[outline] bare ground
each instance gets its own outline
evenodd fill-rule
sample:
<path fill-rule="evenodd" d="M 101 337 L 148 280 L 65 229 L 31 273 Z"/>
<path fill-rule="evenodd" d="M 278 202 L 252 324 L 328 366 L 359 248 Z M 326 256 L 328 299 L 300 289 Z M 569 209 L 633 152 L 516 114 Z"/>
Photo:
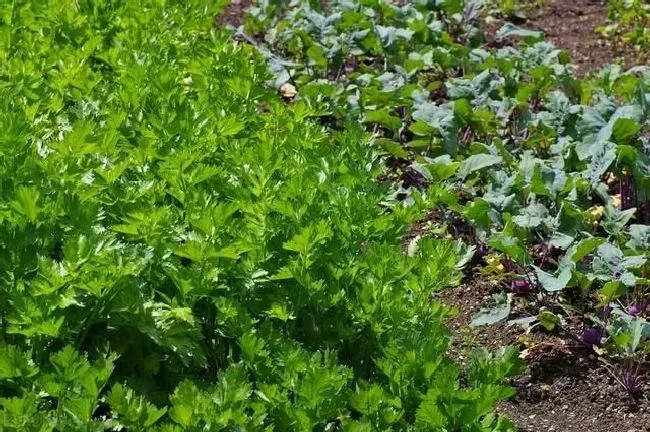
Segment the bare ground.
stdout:
<path fill-rule="evenodd" d="M 528 20 L 522 27 L 541 30 L 545 33 L 545 38 L 570 54 L 578 74 L 583 75 L 590 71 L 611 63 L 620 63 L 624 66 L 630 67 L 640 63 L 636 54 L 631 47 L 617 47 L 611 40 L 598 33 L 597 29 L 605 24 L 607 20 L 607 8 L 606 1 L 596 0 L 529 0 L 524 12 Z"/>
<path fill-rule="evenodd" d="M 244 16 L 246 9 L 250 7 L 253 0 L 231 0 L 231 2 L 226 8 L 222 14 L 215 18 L 215 25 L 221 27 L 225 26 L 229 24 L 235 27 L 237 27 L 243 23 Z"/>

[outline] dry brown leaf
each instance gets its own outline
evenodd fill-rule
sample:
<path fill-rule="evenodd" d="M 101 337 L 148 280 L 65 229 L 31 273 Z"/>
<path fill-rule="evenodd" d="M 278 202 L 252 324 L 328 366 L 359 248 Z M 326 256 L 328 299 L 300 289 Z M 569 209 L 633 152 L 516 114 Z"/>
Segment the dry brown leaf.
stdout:
<path fill-rule="evenodd" d="M 287 99 L 291 99 L 295 97 L 297 93 L 296 87 L 292 85 L 293 84 L 287 82 L 282 85 L 279 90 L 282 97 L 283 97 Z"/>

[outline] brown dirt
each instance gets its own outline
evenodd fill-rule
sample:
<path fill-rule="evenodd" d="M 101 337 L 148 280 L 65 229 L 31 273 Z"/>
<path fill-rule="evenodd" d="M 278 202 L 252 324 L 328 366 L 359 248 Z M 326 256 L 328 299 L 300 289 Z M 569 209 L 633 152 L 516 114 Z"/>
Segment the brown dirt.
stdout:
<path fill-rule="evenodd" d="M 520 432 L 564 431 L 581 432 L 633 432 L 650 431 L 650 407 L 647 400 L 642 398 L 634 400 L 625 393 L 596 355 L 579 355 L 557 351 L 550 351 L 528 362 L 528 373 L 513 382 L 519 392 L 513 399 L 501 404 L 499 411 L 509 417 L 519 428 Z"/>
<path fill-rule="evenodd" d="M 635 400 L 629 397 L 615 380 L 601 359 L 590 349 L 581 345 L 565 334 L 551 334 L 542 331 L 526 334 L 521 328 L 503 323 L 475 328 L 468 327 L 473 315 L 490 303 L 491 293 L 499 289 L 492 286 L 484 276 L 474 273 L 468 283 L 439 293 L 437 297 L 441 302 L 457 309 L 459 314 L 449 321 L 449 327 L 455 336 L 451 355 L 463 364 L 470 348 L 483 346 L 492 349 L 508 345 L 516 345 L 525 350 L 528 367 L 526 373 L 511 382 L 519 392 L 514 398 L 500 404 L 498 410 L 513 420 L 521 432 L 650 432 L 650 403 L 647 398 L 650 388 L 648 377 L 643 393 Z M 515 307 L 515 313 L 524 314 L 524 309 Z"/>
<path fill-rule="evenodd" d="M 223 13 L 216 17 L 215 24 L 218 27 L 224 27 L 229 24 L 235 27 L 239 27 L 243 23 L 243 19 L 246 9 L 250 7 L 253 0 L 231 0 L 230 4 L 226 7 Z"/>
<path fill-rule="evenodd" d="M 619 62 L 628 67 L 637 64 L 635 54 L 631 48 L 616 48 L 610 38 L 606 38 L 597 32 L 597 28 L 605 24 L 607 17 L 607 6 L 605 1 L 599 0 L 544 0 L 535 2 L 531 0 L 524 12 L 528 20 L 522 27 L 542 30 L 545 34 L 545 38 L 570 54 L 578 74 L 583 75 L 591 70 L 596 69 L 608 64 Z"/>
<path fill-rule="evenodd" d="M 471 329 L 469 325 L 473 317 L 483 307 L 489 304 L 491 300 L 491 295 L 494 289 L 488 281 L 479 275 L 475 274 L 469 277 L 470 281 L 453 288 L 450 288 L 439 293 L 437 299 L 444 304 L 454 307 L 458 314 L 448 321 L 448 327 L 456 336 L 454 342 L 454 349 L 463 357 L 462 351 L 475 346 L 481 346 L 489 348 L 497 348 L 502 346 L 519 344 L 518 338 L 521 334 L 520 330 L 513 326 L 502 323 L 489 326 L 483 326 Z"/>

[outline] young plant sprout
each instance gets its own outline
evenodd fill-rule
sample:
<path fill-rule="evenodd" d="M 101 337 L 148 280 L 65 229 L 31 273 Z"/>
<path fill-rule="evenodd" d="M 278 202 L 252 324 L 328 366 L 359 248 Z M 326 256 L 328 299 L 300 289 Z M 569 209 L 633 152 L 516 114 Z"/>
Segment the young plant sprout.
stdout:
<path fill-rule="evenodd" d="M 528 280 L 520 279 L 516 279 L 511 282 L 510 288 L 512 292 L 519 294 L 525 294 L 530 293 L 535 291 L 534 287 Z"/>
<path fill-rule="evenodd" d="M 644 314 L 647 309 L 647 303 L 633 303 L 627 307 L 627 311 L 628 315 L 635 317 Z"/>
<path fill-rule="evenodd" d="M 605 333 L 603 327 L 592 327 L 584 330 L 581 338 L 582 342 L 587 345 L 594 346 L 600 346 Z"/>
<path fill-rule="evenodd" d="M 631 358 L 628 358 L 619 365 L 614 376 L 616 380 L 627 393 L 629 395 L 633 397 L 637 396 L 642 390 L 645 381 L 645 377 L 639 362 Z"/>

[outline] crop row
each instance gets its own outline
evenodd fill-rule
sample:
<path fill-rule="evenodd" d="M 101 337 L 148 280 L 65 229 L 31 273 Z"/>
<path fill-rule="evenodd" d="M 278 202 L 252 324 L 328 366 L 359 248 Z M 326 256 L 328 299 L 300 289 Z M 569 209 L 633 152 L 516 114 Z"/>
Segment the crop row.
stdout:
<path fill-rule="evenodd" d="M 431 293 L 459 283 L 473 248 L 453 239 L 422 239 L 402 254 L 402 239 L 409 226 L 433 202 L 423 194 L 414 193 L 409 207 L 390 184 L 373 181 L 385 166 L 371 135 L 354 117 L 335 116 L 338 128 L 321 125 L 326 102 L 304 97 L 289 106 L 265 83 L 273 79 L 262 56 L 245 43 L 232 44 L 230 32 L 211 29 L 213 17 L 225 3 L 181 0 L 17 0 L 0 5 L 0 402 L 0 429 L 7 431 L 193 431 L 246 430 L 309 431 L 432 430 L 509 431 L 515 428 L 506 418 L 494 414 L 494 405 L 515 392 L 503 379 L 522 370 L 516 349 L 476 350 L 467 364 L 460 366 L 447 356 L 451 338 L 444 324 L 450 309 L 430 299 Z M 377 109 L 376 117 L 397 125 L 393 111 Z M 337 89 L 326 82 L 323 91 Z"/>
<path fill-rule="evenodd" d="M 644 363 L 650 332 L 648 323 L 650 268 L 647 258 L 650 247 L 650 68 L 638 67 L 625 71 L 610 65 L 587 80 L 576 78 L 567 53 L 542 40 L 542 34 L 507 23 L 497 32 L 496 39 L 487 41 L 481 30 L 482 3 L 474 1 L 329 1 L 325 7 L 305 1 L 285 2 L 257 1 L 249 12 L 246 24 L 238 30 L 240 36 L 258 46 L 275 75 L 274 85 L 297 88 L 297 99 L 317 110 L 323 123 L 335 129 L 344 127 L 345 119 L 358 118 L 373 135 L 375 148 L 385 157 L 386 171 L 379 178 L 397 186 L 396 198 L 405 207 L 425 202 L 437 212 L 432 229 L 406 246 L 415 249 L 421 237 L 456 238 L 475 248 L 474 263 L 498 287 L 492 307 L 483 309 L 474 319 L 473 326 L 509 320 L 531 331 L 541 329 L 562 334 L 621 364 L 620 377 L 636 370 L 633 382 L 621 382 L 632 395 L 640 390 L 638 364 Z"/>

